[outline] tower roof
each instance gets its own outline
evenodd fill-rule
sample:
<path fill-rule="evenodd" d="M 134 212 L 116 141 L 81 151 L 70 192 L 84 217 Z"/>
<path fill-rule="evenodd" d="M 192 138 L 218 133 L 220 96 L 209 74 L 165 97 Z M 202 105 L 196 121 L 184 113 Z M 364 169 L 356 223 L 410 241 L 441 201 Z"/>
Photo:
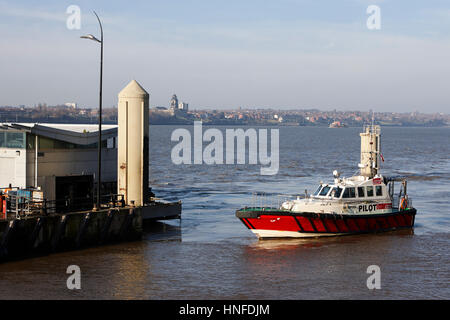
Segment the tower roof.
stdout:
<path fill-rule="evenodd" d="M 136 80 L 132 80 L 126 87 L 119 92 L 118 96 L 124 98 L 135 98 L 148 97 L 149 94 L 147 92 Z"/>

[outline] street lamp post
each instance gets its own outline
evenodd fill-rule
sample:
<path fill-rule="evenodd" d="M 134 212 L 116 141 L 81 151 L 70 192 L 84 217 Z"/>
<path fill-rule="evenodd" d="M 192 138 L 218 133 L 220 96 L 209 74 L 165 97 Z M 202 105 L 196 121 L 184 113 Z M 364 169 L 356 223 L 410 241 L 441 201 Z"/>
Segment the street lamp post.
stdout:
<path fill-rule="evenodd" d="M 97 178 L 98 176 L 97 183 L 97 201 L 94 205 L 94 209 L 96 207 L 97 210 L 100 210 L 100 198 L 101 176 L 101 160 L 102 138 L 102 87 L 103 65 L 103 31 L 101 22 L 96 12 L 93 11 L 97 19 L 100 26 L 101 36 L 99 40 L 91 34 L 85 36 L 81 36 L 81 38 L 92 40 L 100 43 L 101 48 L 100 57 L 100 75 L 99 98 L 99 111 L 98 115 L 99 119 L 98 134 L 98 163 Z"/>

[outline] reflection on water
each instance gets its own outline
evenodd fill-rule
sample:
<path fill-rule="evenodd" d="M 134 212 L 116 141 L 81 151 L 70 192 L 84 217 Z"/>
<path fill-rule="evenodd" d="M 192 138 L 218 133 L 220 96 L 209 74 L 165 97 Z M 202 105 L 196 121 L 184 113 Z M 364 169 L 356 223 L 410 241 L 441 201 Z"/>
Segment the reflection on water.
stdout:
<path fill-rule="evenodd" d="M 179 220 L 175 220 L 171 222 L 164 222 L 156 221 L 144 222 L 144 232 L 143 239 L 151 241 L 177 241 L 181 242 L 182 238 L 181 228 L 181 224 Z"/>
<path fill-rule="evenodd" d="M 134 258 L 127 255 L 120 255 L 117 264 L 117 268 L 111 281 L 113 286 L 112 293 L 113 297 L 119 299 L 147 299 L 148 282 L 156 275 L 152 272 L 151 260 L 147 256 L 145 252 L 145 246 L 142 246 L 141 254 Z M 181 229 L 179 225 L 173 225 L 162 222 L 154 221 L 149 223 L 145 223 L 143 239 L 146 242 L 164 241 L 181 242 Z M 159 290 L 156 286 L 153 290 Z"/>
<path fill-rule="evenodd" d="M 279 239 L 268 239 L 266 240 L 261 240 L 253 243 L 249 246 L 251 249 L 272 250 L 286 250 L 290 249 L 293 250 L 297 250 L 301 248 L 311 248 L 323 246 L 323 242 L 318 239 L 291 239 L 287 240 Z"/>
<path fill-rule="evenodd" d="M 159 125 L 158 130 L 150 130 L 151 185 L 157 195 L 168 200 L 182 199 L 183 203 L 182 219 L 147 225 L 142 241 L 112 245 L 0 264 L 0 299 L 270 299 L 411 299 L 450 298 L 450 262 L 448 250 L 450 242 L 449 224 L 450 179 L 450 128 L 383 128 L 382 149 L 386 161 L 383 165 L 384 172 L 389 175 L 405 174 L 412 177 L 408 186 L 414 205 L 418 210 L 415 229 L 376 234 L 306 239 L 277 239 L 259 241 L 234 215 L 235 210 L 250 203 L 253 193 L 295 194 L 314 189 L 320 180 L 332 179 L 332 171 L 337 168 L 346 176 L 353 174 L 359 160 L 359 127 L 337 130 L 323 138 L 328 128 L 280 127 L 280 172 L 274 176 L 260 176 L 259 166 L 241 165 L 173 165 L 170 160 L 170 134 L 176 127 Z M 66 267 L 72 264 L 80 265 L 82 275 L 82 291 L 71 291 L 66 288 Z M 381 267 L 381 290 L 367 290 L 367 268 L 370 264 Z"/>
<path fill-rule="evenodd" d="M 390 234 L 395 236 L 406 235 L 414 235 L 414 229 L 399 229 L 401 230 L 387 232 L 376 234 L 370 234 L 350 235 L 340 236 L 320 237 L 312 238 L 272 239 L 267 239 L 256 241 L 248 246 L 250 247 L 248 248 L 266 250 L 298 250 L 302 248 L 307 249 L 319 248 L 320 247 L 335 244 L 339 245 L 351 243 L 358 243 L 361 245 L 373 244 L 373 241 L 369 241 L 374 237 L 386 236 Z"/>

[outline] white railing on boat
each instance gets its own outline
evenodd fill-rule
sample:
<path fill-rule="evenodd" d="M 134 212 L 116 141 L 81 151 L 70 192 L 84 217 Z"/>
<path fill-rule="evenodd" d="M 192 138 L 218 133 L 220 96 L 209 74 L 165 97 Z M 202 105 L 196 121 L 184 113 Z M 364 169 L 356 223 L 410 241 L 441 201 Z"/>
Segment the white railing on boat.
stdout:
<path fill-rule="evenodd" d="M 252 193 L 252 198 L 251 205 L 245 204 L 245 207 L 250 208 L 280 208 L 283 203 L 287 201 L 298 199 L 304 199 L 310 196 L 304 194 L 300 195 L 290 195 L 276 194 L 258 193 L 254 192 L 256 193 Z"/>
<path fill-rule="evenodd" d="M 280 209 L 282 204 L 287 201 L 290 201 L 298 199 L 303 199 L 310 198 L 310 195 L 303 194 L 293 195 L 274 194 L 260 193 L 252 193 L 252 197 L 251 204 L 245 203 L 242 207 L 251 208 L 259 208 L 263 209 L 273 208 Z M 400 196 L 396 195 L 393 199 L 392 204 L 394 209 L 399 209 L 401 203 L 401 199 L 405 196 Z M 407 196 L 407 208 L 413 208 L 413 202 L 411 197 Z"/>

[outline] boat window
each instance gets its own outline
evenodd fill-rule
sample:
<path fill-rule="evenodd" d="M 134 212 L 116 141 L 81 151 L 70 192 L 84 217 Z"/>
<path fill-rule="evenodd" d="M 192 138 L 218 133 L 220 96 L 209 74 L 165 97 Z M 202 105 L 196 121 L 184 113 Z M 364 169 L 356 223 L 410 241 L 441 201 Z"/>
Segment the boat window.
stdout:
<path fill-rule="evenodd" d="M 340 187 L 334 187 L 331 193 L 331 197 L 332 196 L 335 198 L 340 198 L 341 194 L 343 189 Z"/>
<path fill-rule="evenodd" d="M 358 197 L 362 198 L 365 197 L 364 187 L 359 187 L 357 188 L 358 192 Z"/>
<path fill-rule="evenodd" d="M 343 198 L 354 198 L 356 197 L 355 188 L 353 187 L 347 187 L 344 192 L 343 194 Z"/>
<path fill-rule="evenodd" d="M 347 187 L 344 192 L 342 197 L 345 198 L 349 198 L 349 191 Z"/>
<path fill-rule="evenodd" d="M 382 196 L 383 194 L 382 190 L 382 186 L 376 186 L 376 196 Z"/>
<path fill-rule="evenodd" d="M 367 197 L 373 197 L 374 195 L 374 193 L 373 186 L 367 186 L 367 190 L 366 188 L 367 193 Z"/>
<path fill-rule="evenodd" d="M 316 191 L 315 190 L 314 196 L 318 196 L 322 188 L 322 185 L 320 185 Z"/>
<path fill-rule="evenodd" d="M 324 187 L 323 188 L 321 192 L 320 191 L 320 196 L 326 196 L 331 188 L 332 187 L 326 186 Z"/>
<path fill-rule="evenodd" d="M 350 198 L 356 198 L 356 189 L 352 187 L 353 188 L 349 188 L 350 192 Z"/>

